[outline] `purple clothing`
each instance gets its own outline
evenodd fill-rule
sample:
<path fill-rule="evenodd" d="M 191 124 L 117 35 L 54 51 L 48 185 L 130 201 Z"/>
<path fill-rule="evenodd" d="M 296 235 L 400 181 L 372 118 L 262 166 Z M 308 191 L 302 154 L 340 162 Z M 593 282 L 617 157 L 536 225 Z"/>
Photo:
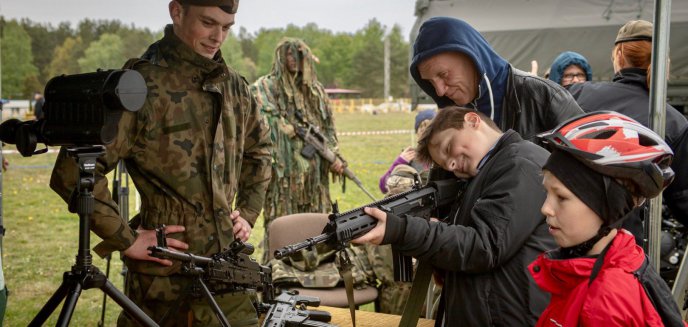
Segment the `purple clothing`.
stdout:
<path fill-rule="evenodd" d="M 397 166 L 401 164 L 409 164 L 409 162 L 404 159 L 400 154 L 395 160 L 388 170 L 384 175 L 382 175 L 379 181 L 379 187 L 383 194 L 388 192 L 388 190 L 386 187 L 386 182 L 391 173 L 394 169 Z"/>

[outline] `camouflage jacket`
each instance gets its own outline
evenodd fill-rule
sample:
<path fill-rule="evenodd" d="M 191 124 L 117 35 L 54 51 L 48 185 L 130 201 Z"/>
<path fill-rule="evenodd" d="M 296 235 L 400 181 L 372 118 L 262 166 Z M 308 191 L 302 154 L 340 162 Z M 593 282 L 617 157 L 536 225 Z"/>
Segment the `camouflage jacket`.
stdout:
<path fill-rule="evenodd" d="M 132 66 L 145 77 L 148 88 L 147 101 L 138 112 L 124 112 L 115 141 L 107 146 L 105 155 L 98 159 L 94 194 L 96 198 L 95 211 L 91 219 L 91 229 L 104 240 L 95 249 L 98 254 L 103 256 L 115 250 L 126 250 L 136 239 L 135 226 L 130 226 L 120 218 L 116 203 L 112 200 L 105 174 L 113 170 L 119 160 L 123 159 L 141 197 L 142 203 L 138 219 L 142 228 L 153 229 L 161 224 L 186 226 L 185 232 L 169 235 L 189 244 L 189 252 L 201 255 L 210 255 L 227 246 L 233 239 L 232 222 L 228 215 L 236 195 L 236 208 L 247 221 L 254 223 L 262 208 L 265 193 L 270 177 L 270 149 L 269 130 L 250 95 L 247 83 L 239 74 L 228 68 L 222 59 L 212 60 L 200 56 L 178 39 L 168 24 L 163 39 L 150 46 L 144 57 Z M 50 186 L 67 201 L 75 186 L 78 170 L 74 160 L 67 157 L 63 148 L 55 165 Z M 161 267 L 157 262 L 127 262 L 131 270 L 158 275 L 166 275 L 178 269 L 177 265 L 170 268 Z"/>
<path fill-rule="evenodd" d="M 275 285 L 279 287 L 298 286 L 308 288 L 331 288 L 339 286 L 344 282 L 339 269 L 335 261 L 336 252 L 325 246 L 319 245 L 309 250 L 304 250 L 290 257 L 282 259 L 272 259 L 268 262 L 272 270 L 272 278 Z M 354 284 L 357 288 L 364 287 L 364 284 L 375 285 L 376 276 L 375 270 L 369 257 L 366 246 L 351 245 L 343 249 L 352 260 L 352 273 Z"/>

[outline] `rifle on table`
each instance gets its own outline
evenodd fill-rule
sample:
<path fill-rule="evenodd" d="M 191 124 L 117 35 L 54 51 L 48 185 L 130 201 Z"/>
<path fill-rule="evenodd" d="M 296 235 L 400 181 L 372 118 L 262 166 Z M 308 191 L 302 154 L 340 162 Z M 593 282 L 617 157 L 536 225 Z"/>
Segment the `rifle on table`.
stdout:
<path fill-rule="evenodd" d="M 314 312 L 305 310 L 305 304 L 311 304 L 319 305 L 320 301 L 316 298 L 299 296 L 293 294 L 283 293 L 275 299 L 270 267 L 262 266 L 249 256 L 254 252 L 253 245 L 236 240 L 229 245 L 228 249 L 208 257 L 175 251 L 167 248 L 164 226 L 156 229 L 156 233 L 158 245 L 147 249 L 151 251 L 151 256 L 159 258 L 179 261 L 183 263 L 181 273 L 190 276 L 195 279 L 190 291 L 192 297 L 205 297 L 221 325 L 225 327 L 231 326 L 212 295 L 249 290 L 260 290 L 262 294 L 262 303 L 255 304 L 258 313 L 272 312 L 271 318 L 266 316 L 263 326 L 308 326 L 327 327 L 332 325 L 321 323 L 313 326 L 311 316 L 320 321 L 329 321 L 329 313 L 321 311 Z M 294 323 L 284 324 L 273 324 L 281 321 Z M 278 313 L 287 313 L 286 317 Z"/>
<path fill-rule="evenodd" d="M 306 145 L 301 151 L 301 155 L 306 158 L 310 159 L 314 156 L 316 152 L 323 158 L 330 163 L 334 163 L 339 155 L 335 154 L 327 145 L 327 141 L 324 135 L 320 132 L 318 128 L 310 123 L 303 119 L 303 115 L 299 110 L 294 113 L 302 124 L 294 125 L 296 134 L 301 138 Z M 377 201 L 369 191 L 365 189 L 362 183 L 354 173 L 349 168 L 345 167 L 342 174 L 351 180 L 368 196 L 374 201 Z"/>
<path fill-rule="evenodd" d="M 321 235 L 309 238 L 302 242 L 286 246 L 275 251 L 274 257 L 278 259 L 291 255 L 303 249 L 309 249 L 318 244 L 324 243 L 336 250 L 343 250 L 350 241 L 365 234 L 377 225 L 378 220 L 366 214 L 363 209 L 367 207 L 376 207 L 384 211 L 401 217 L 408 216 L 415 216 L 428 219 L 434 215 L 437 209 L 451 204 L 456 200 L 465 187 L 466 182 L 455 178 L 429 182 L 426 186 L 420 187 L 420 182 L 417 178 L 412 190 L 342 213 L 336 212 L 330 214 L 328 223 L 323 230 Z M 411 258 L 394 252 L 394 273 L 396 281 L 411 281 L 413 273 Z"/>
<path fill-rule="evenodd" d="M 268 306 L 267 312 L 262 327 L 278 327 L 299 326 L 324 327 L 335 326 L 327 323 L 331 321 L 331 316 L 329 312 L 317 310 L 307 310 L 306 305 L 318 307 L 321 304 L 319 298 L 309 296 L 299 295 L 297 291 L 285 291 L 275 298 L 273 304 Z"/>

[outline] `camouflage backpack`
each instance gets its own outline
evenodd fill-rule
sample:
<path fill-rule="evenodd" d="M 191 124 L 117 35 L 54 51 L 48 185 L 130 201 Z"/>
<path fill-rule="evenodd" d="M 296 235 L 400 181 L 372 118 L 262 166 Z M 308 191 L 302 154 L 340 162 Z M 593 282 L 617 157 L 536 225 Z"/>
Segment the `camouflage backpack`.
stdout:
<path fill-rule="evenodd" d="M 293 285 L 308 288 L 333 288 L 343 284 L 343 280 L 340 275 L 339 270 L 335 262 L 336 252 L 324 244 L 318 244 L 314 249 L 310 250 L 305 249 L 298 253 L 290 257 L 281 259 L 272 259 L 268 262 L 272 268 L 272 274 L 273 282 L 276 286 L 287 285 Z M 351 259 L 354 266 L 352 272 L 355 286 L 359 287 L 365 284 L 374 284 L 375 279 L 375 275 L 365 250 L 362 246 L 349 245 L 345 250 Z"/>

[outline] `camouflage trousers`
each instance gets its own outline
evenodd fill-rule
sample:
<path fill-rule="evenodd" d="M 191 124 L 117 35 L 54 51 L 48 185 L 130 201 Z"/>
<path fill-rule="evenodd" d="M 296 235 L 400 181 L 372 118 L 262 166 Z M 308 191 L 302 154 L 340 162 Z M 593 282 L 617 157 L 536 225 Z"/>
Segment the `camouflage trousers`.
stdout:
<path fill-rule="evenodd" d="M 138 273 L 129 271 L 126 277 L 125 294 L 150 317 L 162 326 L 171 327 L 210 326 L 221 326 L 207 301 L 203 298 L 191 298 L 187 292 L 192 281 L 189 277 L 178 275 L 164 277 Z M 214 298 L 224 313 L 231 326 L 258 326 L 258 317 L 252 302 L 255 293 L 234 293 L 232 294 L 216 295 Z M 139 326 L 136 322 L 123 311 L 119 316 L 117 323 L 118 327 Z M 180 297 L 186 299 L 181 302 L 177 301 Z"/>

